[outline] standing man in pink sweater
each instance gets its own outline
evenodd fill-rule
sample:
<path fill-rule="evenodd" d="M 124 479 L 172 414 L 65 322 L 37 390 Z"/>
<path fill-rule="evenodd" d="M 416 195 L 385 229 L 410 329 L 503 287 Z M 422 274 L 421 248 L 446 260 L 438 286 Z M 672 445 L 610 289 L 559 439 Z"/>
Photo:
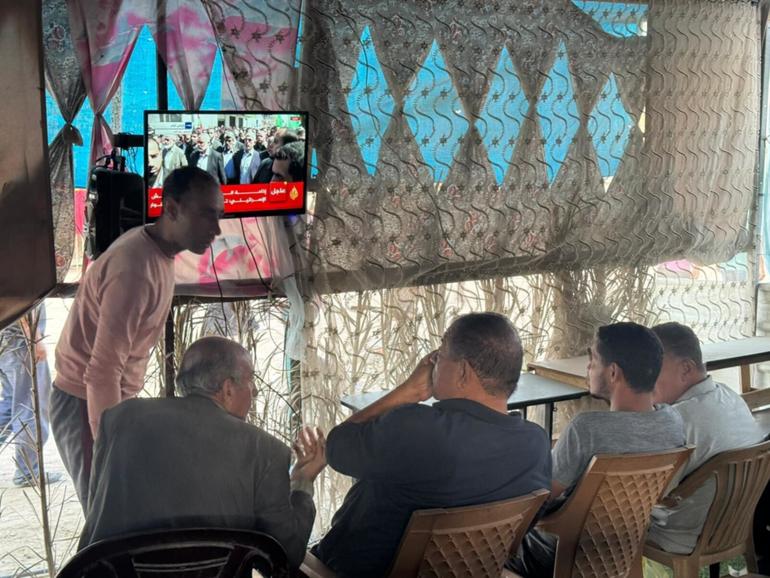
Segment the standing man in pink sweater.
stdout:
<path fill-rule="evenodd" d="M 186 249 L 202 255 L 220 232 L 219 221 L 223 213 L 224 201 L 217 182 L 209 173 L 193 165 L 175 170 L 168 175 L 163 184 L 163 213 L 155 224 L 134 228 L 117 239 L 88 269 L 82 280 L 56 349 L 55 364 L 57 374 L 50 400 L 50 416 L 52 431 L 64 464 L 72 478 L 82 507 L 86 511 L 93 444 L 102 412 L 125 399 L 136 396 L 142 388 L 150 351 L 159 339 L 171 306 L 174 289 L 174 255 Z"/>

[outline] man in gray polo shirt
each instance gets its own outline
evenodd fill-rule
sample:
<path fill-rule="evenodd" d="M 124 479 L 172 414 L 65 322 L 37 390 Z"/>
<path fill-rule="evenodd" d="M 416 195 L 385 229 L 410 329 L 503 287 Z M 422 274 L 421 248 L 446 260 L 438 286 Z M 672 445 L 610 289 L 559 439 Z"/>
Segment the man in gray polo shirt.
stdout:
<path fill-rule="evenodd" d="M 718 453 L 760 442 L 763 435 L 748 407 L 739 394 L 723 384 L 717 383 L 707 374 L 703 361 L 699 340 L 690 327 L 671 321 L 652 328 L 663 344 L 664 352 L 662 368 L 655 387 L 655 402 L 671 404 L 682 415 L 688 445 L 694 445 L 695 449 L 684 469 L 673 479 L 672 486 Z M 686 554 L 692 551 L 701 532 L 715 493 L 715 483 L 713 479 L 707 482 L 696 492 L 673 508 L 656 507 L 652 514 L 652 522 L 648 535 L 648 541 L 667 551 L 679 554 Z"/>
<path fill-rule="evenodd" d="M 669 406 L 653 406 L 653 391 L 662 362 L 663 352 L 660 341 L 651 330 L 635 323 L 616 323 L 599 328 L 589 352 L 588 383 L 591 395 L 610 402 L 610 411 L 597 411 L 578 414 L 561 434 L 552 452 L 553 466 L 552 493 L 558 506 L 563 500 L 560 496 L 570 494 L 595 455 L 653 452 L 668 450 L 684 445 L 685 438 L 682 418 Z M 556 540 L 552 535 L 533 530 L 526 535 L 517 556 L 510 560 L 506 566 L 525 578 L 553 576 Z"/>

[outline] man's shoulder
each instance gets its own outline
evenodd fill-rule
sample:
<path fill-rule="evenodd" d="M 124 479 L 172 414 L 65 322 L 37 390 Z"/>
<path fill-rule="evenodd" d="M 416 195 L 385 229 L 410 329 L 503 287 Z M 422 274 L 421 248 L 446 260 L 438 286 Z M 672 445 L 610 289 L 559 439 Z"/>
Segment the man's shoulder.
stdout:
<path fill-rule="evenodd" d="M 748 414 L 750 410 L 741 396 L 731 388 L 723 383 L 713 382 L 713 386 L 697 392 L 693 395 L 685 395 L 673 403 L 672 407 L 687 420 L 697 419 L 704 417 L 709 420 L 716 414 L 735 411 L 744 412 Z M 696 384 L 692 389 L 700 388 L 700 384 Z"/>
<path fill-rule="evenodd" d="M 424 434 L 429 434 L 434 429 L 435 419 L 439 414 L 438 410 L 426 404 L 414 403 L 396 407 L 388 411 L 371 421 L 361 423 L 355 422 L 344 422 L 334 427 L 330 433 L 338 434 L 363 428 L 378 436 L 392 434 L 404 439 L 418 437 Z"/>
<path fill-rule="evenodd" d="M 136 256 L 136 251 L 143 252 L 150 248 L 148 241 L 152 242 L 146 235 L 144 231 L 144 227 L 140 226 L 129 230 L 116 239 L 106 251 L 98 259 L 93 262 L 89 268 L 97 271 L 100 269 L 108 267 L 114 267 L 116 263 L 121 263 L 125 261 L 135 266 L 134 260 Z"/>
<path fill-rule="evenodd" d="M 93 274 L 99 275 L 106 280 L 119 280 L 121 275 L 128 275 L 132 281 L 131 286 L 136 286 L 136 280 L 149 281 L 152 286 L 157 282 L 157 275 L 161 269 L 166 270 L 173 270 L 173 261 L 162 256 L 158 247 L 145 231 L 143 226 L 132 228 L 122 235 L 87 270 L 86 275 Z"/>
<path fill-rule="evenodd" d="M 217 423 L 235 435 L 250 437 L 264 445 L 287 448 L 285 444 L 274 436 L 262 429 L 228 413 L 217 406 L 210 400 L 202 396 L 191 396 L 160 398 L 130 398 L 104 411 L 111 421 L 120 422 L 124 420 L 144 419 L 158 421 L 159 417 L 166 416 L 169 420 L 176 416 L 187 416 L 198 421 L 202 421 L 208 424 Z"/>
<path fill-rule="evenodd" d="M 579 413 L 572 418 L 567 427 L 573 429 L 592 429 L 598 427 L 602 427 L 609 422 L 615 421 L 617 416 L 617 411 L 613 416 L 613 412 L 608 410 L 606 411 L 587 411 Z"/>
<path fill-rule="evenodd" d="M 740 395 L 727 385 L 716 382 L 708 393 L 688 398 L 675 402 L 672 406 L 682 418 L 689 443 L 694 443 L 717 448 L 721 451 L 754 443 L 760 439 L 761 432 L 748 406 Z"/>
<path fill-rule="evenodd" d="M 610 411 L 590 411 L 577 414 L 568 424 L 567 429 L 578 435 L 592 434 L 602 438 L 617 436 L 623 438 L 628 436 L 637 435 L 639 431 L 647 429 L 657 430 L 674 428 L 678 430 L 682 429 L 682 417 L 668 405 L 657 406 L 656 411 L 644 412 Z"/>
<path fill-rule="evenodd" d="M 125 420 L 133 420 L 139 417 L 145 416 L 151 413 L 155 414 L 159 411 L 167 411 L 172 412 L 176 410 L 178 405 L 174 402 L 180 398 L 129 398 L 112 407 L 105 410 L 102 415 L 102 421 L 106 424 L 118 424 Z"/>
<path fill-rule="evenodd" d="M 439 415 L 439 410 L 431 405 L 422 403 L 413 403 L 400 406 L 393 409 L 382 416 L 392 420 L 404 420 L 409 421 L 414 420 L 418 421 L 431 418 Z"/>

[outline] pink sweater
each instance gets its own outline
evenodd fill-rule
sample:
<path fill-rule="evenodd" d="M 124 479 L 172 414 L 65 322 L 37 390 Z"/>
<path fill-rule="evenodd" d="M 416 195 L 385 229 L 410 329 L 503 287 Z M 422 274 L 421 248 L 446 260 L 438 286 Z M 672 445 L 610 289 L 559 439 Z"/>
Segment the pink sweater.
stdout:
<path fill-rule="evenodd" d="M 88 413 L 92 433 L 96 436 L 102 412 L 129 397 L 135 396 L 143 387 L 146 368 L 151 350 L 161 335 L 172 301 L 174 289 L 174 259 L 165 255 L 142 226 L 123 234 L 89 267 L 79 288 L 56 349 L 56 388 L 87 401 Z"/>

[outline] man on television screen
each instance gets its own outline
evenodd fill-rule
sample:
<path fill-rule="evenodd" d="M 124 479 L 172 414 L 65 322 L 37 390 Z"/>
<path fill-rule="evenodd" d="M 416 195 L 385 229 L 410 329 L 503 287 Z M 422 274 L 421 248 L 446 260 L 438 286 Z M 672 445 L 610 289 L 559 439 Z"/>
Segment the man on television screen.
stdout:
<path fill-rule="evenodd" d="M 146 173 L 149 187 L 154 188 L 158 188 L 162 187 L 163 181 L 166 173 L 159 143 L 154 136 L 149 136 L 147 140 L 147 166 Z"/>
<path fill-rule="evenodd" d="M 241 145 L 238 141 L 234 132 L 232 131 L 227 131 L 224 135 L 224 143 L 218 151 L 222 153 L 225 170 L 226 179 L 227 184 L 232 184 L 237 183 L 238 176 L 235 167 L 234 157 L 241 149 Z"/>
<path fill-rule="evenodd" d="M 300 182 L 305 180 L 306 171 L 305 162 L 305 146 L 304 142 L 299 141 L 287 144 L 276 151 L 272 165 L 273 181 L 284 182 Z"/>
<path fill-rule="evenodd" d="M 196 149 L 190 156 L 190 164 L 206 171 L 214 177 L 220 185 L 227 183 L 225 171 L 224 160 L 222 154 L 214 150 L 211 146 L 212 135 L 205 132 L 201 132 L 195 137 Z"/>
<path fill-rule="evenodd" d="M 263 160 L 258 169 L 254 182 L 261 183 L 268 183 L 272 181 L 273 177 L 272 165 L 275 154 L 284 145 L 295 142 L 299 140 L 296 133 L 281 129 L 275 133 L 272 141 L 268 147 L 269 156 Z"/>
<path fill-rule="evenodd" d="M 165 134 L 160 137 L 160 141 L 162 149 L 163 167 L 165 173 L 167 174 L 176 169 L 187 165 L 188 163 L 183 151 L 176 145 L 176 138 L 171 135 Z"/>
<path fill-rule="evenodd" d="M 261 161 L 259 153 L 255 150 L 254 146 L 256 141 L 254 132 L 249 131 L 244 138 L 243 149 L 237 152 L 233 156 L 233 161 L 235 177 L 228 184 L 250 184 L 256 182 L 255 177 Z"/>

